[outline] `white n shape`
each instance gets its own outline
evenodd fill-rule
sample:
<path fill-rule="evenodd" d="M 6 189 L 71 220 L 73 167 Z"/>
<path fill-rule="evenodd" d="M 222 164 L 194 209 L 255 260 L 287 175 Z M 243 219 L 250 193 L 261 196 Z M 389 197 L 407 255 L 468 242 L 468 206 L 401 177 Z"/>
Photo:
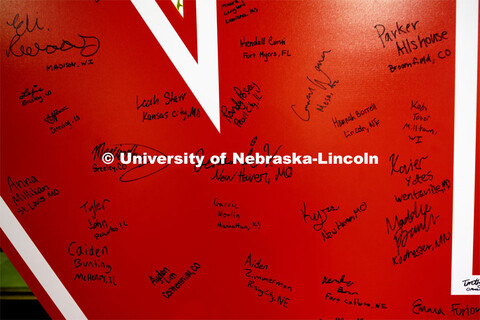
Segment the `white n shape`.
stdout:
<path fill-rule="evenodd" d="M 218 62 L 217 17 L 216 0 L 205 0 L 197 1 L 196 9 L 197 29 L 197 39 L 198 65 L 190 53 L 185 45 L 155 0 L 131 0 L 133 4 L 144 20 L 149 28 L 168 56 L 216 128 L 220 133 L 220 114 Z"/>

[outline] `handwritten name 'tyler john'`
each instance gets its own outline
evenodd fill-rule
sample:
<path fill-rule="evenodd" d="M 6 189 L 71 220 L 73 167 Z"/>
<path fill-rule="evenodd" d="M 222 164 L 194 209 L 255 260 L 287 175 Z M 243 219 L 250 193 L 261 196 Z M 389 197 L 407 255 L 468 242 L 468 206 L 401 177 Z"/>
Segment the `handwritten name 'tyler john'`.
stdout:
<path fill-rule="evenodd" d="M 309 121 L 311 117 L 312 100 L 315 92 L 321 88 L 322 98 L 320 103 L 316 103 L 315 110 L 318 111 L 323 112 L 332 101 L 333 93 L 333 88 L 340 82 L 337 80 L 332 80 L 328 74 L 324 72 L 322 68 L 324 63 L 326 54 L 331 52 L 331 50 L 323 51 L 321 57 L 315 66 L 315 70 L 319 73 L 312 79 L 308 76 L 306 77 L 310 84 L 306 96 L 306 102 L 303 107 L 298 107 L 295 105 L 291 105 L 291 108 L 297 117 L 304 121 Z"/>

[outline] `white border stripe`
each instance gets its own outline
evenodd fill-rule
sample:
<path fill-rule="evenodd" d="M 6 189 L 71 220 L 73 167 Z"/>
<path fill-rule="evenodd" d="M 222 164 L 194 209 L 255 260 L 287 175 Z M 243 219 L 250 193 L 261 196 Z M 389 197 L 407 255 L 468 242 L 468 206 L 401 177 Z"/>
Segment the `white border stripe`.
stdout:
<path fill-rule="evenodd" d="M 79 307 L 61 282 L 48 263 L 27 234 L 14 215 L 4 202 L 3 198 L 1 198 L 0 205 L 0 227 L 42 286 L 53 301 L 62 314 L 67 319 L 87 319 Z"/>
<path fill-rule="evenodd" d="M 480 291 L 468 291 L 461 280 L 480 278 L 473 275 L 474 206 L 475 194 L 475 162 L 476 138 L 477 74 L 478 32 L 478 0 L 457 0 L 456 15 L 456 44 L 455 109 L 454 156 L 453 213 L 452 238 L 452 266 L 451 295 L 479 295 Z"/>

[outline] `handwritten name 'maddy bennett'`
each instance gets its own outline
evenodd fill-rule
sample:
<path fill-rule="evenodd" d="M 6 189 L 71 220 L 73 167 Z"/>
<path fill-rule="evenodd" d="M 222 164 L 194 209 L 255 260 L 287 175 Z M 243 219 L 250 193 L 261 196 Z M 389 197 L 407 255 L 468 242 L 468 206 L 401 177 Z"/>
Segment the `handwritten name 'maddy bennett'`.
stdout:
<path fill-rule="evenodd" d="M 311 117 L 311 101 L 315 92 L 321 88 L 323 95 L 323 101 L 316 104 L 315 110 L 323 112 L 325 108 L 329 105 L 333 96 L 333 92 L 332 89 L 340 82 L 337 80 L 332 80 L 329 75 L 322 70 L 322 65 L 325 59 L 325 55 L 331 52 L 331 50 L 323 51 L 323 52 L 314 69 L 319 73 L 316 76 L 317 78 L 312 79 L 308 76 L 306 77 L 310 84 L 308 88 L 308 92 L 306 95 L 306 102 L 303 108 L 299 108 L 295 105 L 291 105 L 292 110 L 301 120 L 305 121 L 309 121 Z"/>
<path fill-rule="evenodd" d="M 34 31 L 41 31 L 45 29 L 45 27 L 39 24 L 38 17 L 31 21 L 28 14 L 26 14 L 25 19 L 20 18 L 20 14 L 17 13 L 11 21 L 7 21 L 7 25 L 12 27 L 15 31 L 15 32 L 6 51 L 7 59 L 11 56 L 16 57 L 28 56 L 32 57 L 36 56 L 42 52 L 46 54 L 52 54 L 58 51 L 67 51 L 73 49 L 78 49 L 81 56 L 88 57 L 95 55 L 98 51 L 100 47 L 100 40 L 94 36 L 85 36 L 78 34 L 81 39 L 76 44 L 64 39 L 58 44 L 46 44 L 42 45 L 36 42 L 31 47 L 20 43 L 20 40 L 26 36 L 33 33 L 38 34 Z"/>

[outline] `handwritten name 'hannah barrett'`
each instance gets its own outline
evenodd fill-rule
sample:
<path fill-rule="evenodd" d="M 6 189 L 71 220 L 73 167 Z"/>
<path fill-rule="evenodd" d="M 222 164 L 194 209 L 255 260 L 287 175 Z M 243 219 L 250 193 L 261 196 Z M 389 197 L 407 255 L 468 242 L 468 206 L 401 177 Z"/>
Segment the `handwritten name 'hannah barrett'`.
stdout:
<path fill-rule="evenodd" d="M 239 164 L 243 165 L 264 164 L 300 164 L 339 165 L 349 165 L 353 164 L 358 165 L 363 164 L 370 165 L 374 165 L 378 164 L 378 155 L 369 155 L 367 151 L 362 155 L 336 155 L 329 152 L 325 160 L 323 153 L 318 153 L 317 157 L 306 155 L 298 154 L 294 152 L 290 155 L 264 155 L 257 153 L 253 154 L 237 153 L 232 153 L 232 160 L 227 160 L 227 153 L 225 152 L 220 155 L 214 155 L 210 157 L 210 163 L 215 164 Z M 146 152 L 141 155 L 122 152 L 119 157 L 121 164 L 138 164 L 142 165 L 147 164 L 192 164 L 198 167 L 202 167 L 206 156 L 199 156 L 192 153 L 185 153 L 182 155 L 148 155 Z M 113 161 L 114 157 L 106 153 L 102 159 L 108 158 L 109 165 Z"/>

